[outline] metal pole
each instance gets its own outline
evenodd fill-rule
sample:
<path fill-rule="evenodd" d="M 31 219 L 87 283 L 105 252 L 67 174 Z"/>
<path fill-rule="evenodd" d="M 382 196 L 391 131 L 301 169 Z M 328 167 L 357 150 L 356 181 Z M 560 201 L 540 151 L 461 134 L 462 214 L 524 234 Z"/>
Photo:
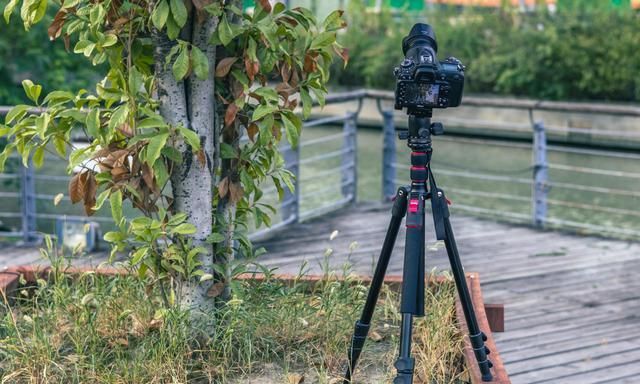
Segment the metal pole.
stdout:
<path fill-rule="evenodd" d="M 293 173 L 295 177 L 294 184 L 295 189 L 292 193 L 287 187 L 284 187 L 285 191 L 284 197 L 282 203 L 282 221 L 291 220 L 295 223 L 299 221 L 300 215 L 299 216 L 300 200 L 300 185 L 299 181 L 300 177 L 300 146 L 299 144 L 294 148 L 288 146 L 284 151 L 285 168 Z"/>
<path fill-rule="evenodd" d="M 343 153 L 341 161 L 342 175 L 341 180 L 342 188 L 342 196 L 349 198 L 350 202 L 355 202 L 357 198 L 357 125 L 356 123 L 357 113 L 349 112 L 346 117 L 343 127 L 344 138 L 343 145 Z"/>
<path fill-rule="evenodd" d="M 539 121 L 533 124 L 534 132 L 533 149 L 534 163 L 533 174 L 534 180 L 532 193 L 533 203 L 533 225 L 539 228 L 543 228 L 546 221 L 547 213 L 548 172 L 546 135 L 543 122 Z"/>
<path fill-rule="evenodd" d="M 382 110 L 379 99 L 378 102 L 378 109 L 383 117 L 383 153 L 382 176 L 382 188 L 383 200 L 390 200 L 395 194 L 395 189 L 396 171 L 395 167 L 396 159 L 396 135 L 393 117 L 394 117 L 393 111 L 389 110 Z"/>
<path fill-rule="evenodd" d="M 35 188 L 35 182 L 33 166 L 31 159 L 30 159 L 27 167 L 21 166 L 21 200 L 22 204 L 21 208 L 22 212 L 22 225 L 23 239 L 25 244 L 30 244 L 35 240 L 36 224 L 36 211 Z"/>

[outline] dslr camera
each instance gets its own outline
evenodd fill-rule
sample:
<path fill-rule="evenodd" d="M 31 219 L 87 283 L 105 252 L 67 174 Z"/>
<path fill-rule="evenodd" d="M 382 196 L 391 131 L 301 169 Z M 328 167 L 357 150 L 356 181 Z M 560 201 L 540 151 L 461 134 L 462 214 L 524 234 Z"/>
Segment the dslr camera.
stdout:
<path fill-rule="evenodd" d="M 405 58 L 393 71 L 397 81 L 395 93 L 395 109 L 407 108 L 407 113 L 418 115 L 429 114 L 433 108 L 441 108 L 456 107 L 460 105 L 462 97 L 464 82 L 464 67 L 458 59 L 450 57 L 440 62 L 436 59 L 437 45 L 435 34 L 431 26 L 427 24 L 418 23 L 413 26 L 409 34 L 402 40 L 402 47 Z"/>

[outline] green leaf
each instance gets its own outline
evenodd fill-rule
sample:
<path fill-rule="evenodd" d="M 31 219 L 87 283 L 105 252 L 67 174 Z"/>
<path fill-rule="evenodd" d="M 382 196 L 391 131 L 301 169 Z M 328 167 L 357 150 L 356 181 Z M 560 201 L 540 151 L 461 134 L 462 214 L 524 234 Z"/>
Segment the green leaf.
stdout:
<path fill-rule="evenodd" d="M 143 84 L 143 77 L 139 70 L 134 66 L 130 70 L 128 77 L 128 81 L 129 91 L 132 95 L 136 95 L 141 89 Z"/>
<path fill-rule="evenodd" d="M 160 115 L 154 115 L 140 121 L 137 125 L 137 128 L 141 129 L 166 127 L 167 125 L 163 119 Z"/>
<path fill-rule="evenodd" d="M 252 121 L 256 121 L 259 120 L 265 116 L 273 113 L 277 111 L 278 107 L 273 105 L 267 104 L 268 105 L 262 104 L 260 104 L 254 111 L 252 117 Z"/>
<path fill-rule="evenodd" d="M 237 157 L 236 151 L 233 146 L 232 146 L 227 143 L 221 143 L 220 146 L 221 158 L 226 159 L 232 159 Z"/>
<path fill-rule="evenodd" d="M 218 36 L 223 45 L 226 46 L 237 36 L 241 33 L 241 30 L 236 26 L 229 23 L 227 19 L 226 14 L 223 14 L 218 27 Z"/>
<path fill-rule="evenodd" d="M 55 136 L 53 139 L 55 149 L 58 154 L 63 157 L 66 157 L 66 142 L 63 136 Z"/>
<path fill-rule="evenodd" d="M 46 129 L 48 128 L 50 121 L 50 115 L 47 113 L 43 113 L 42 115 L 38 116 L 35 120 L 35 124 L 36 130 L 40 139 L 43 140 L 45 139 Z"/>
<path fill-rule="evenodd" d="M 219 243 L 224 241 L 225 240 L 225 236 L 220 233 L 212 233 L 207 237 L 206 241 L 210 243 Z"/>
<path fill-rule="evenodd" d="M 145 160 L 149 165 L 153 165 L 160 156 L 162 148 L 164 147 L 169 136 L 168 132 L 163 134 L 160 134 L 150 139 L 148 144 L 146 148 L 146 158 Z"/>
<path fill-rule="evenodd" d="M 346 27 L 346 23 L 342 17 L 344 10 L 335 10 L 328 15 L 325 19 L 323 23 L 323 29 L 327 31 L 334 31 Z"/>
<path fill-rule="evenodd" d="M 121 223 L 123 216 L 122 206 L 122 202 L 123 198 L 121 190 L 118 189 L 116 192 L 112 192 L 110 196 L 110 203 L 112 216 L 117 226 Z"/>
<path fill-rule="evenodd" d="M 122 233 L 117 231 L 111 231 L 106 233 L 103 237 L 105 241 L 112 243 L 120 241 L 124 239 L 124 237 Z"/>
<path fill-rule="evenodd" d="M 44 146 L 40 146 L 34 151 L 33 156 L 33 162 L 36 167 L 39 168 L 43 165 L 44 161 L 44 154 L 45 154 L 44 150 Z"/>
<path fill-rule="evenodd" d="M 191 146 L 194 151 L 198 151 L 200 148 L 200 139 L 197 133 L 189 129 L 183 127 L 179 127 L 178 130 L 185 140 L 189 146 Z"/>
<path fill-rule="evenodd" d="M 118 39 L 116 35 L 112 34 L 107 34 L 103 40 L 101 42 L 101 46 L 104 47 L 109 47 L 115 45 L 118 41 Z"/>
<path fill-rule="evenodd" d="M 176 81 L 180 81 L 185 78 L 188 72 L 189 68 L 189 59 L 188 50 L 183 46 L 177 58 L 172 67 L 173 74 Z"/>
<path fill-rule="evenodd" d="M 313 39 L 311 43 L 310 49 L 321 49 L 329 46 L 336 41 L 336 32 L 322 32 Z"/>
<path fill-rule="evenodd" d="M 26 79 L 22 81 L 22 85 L 24 89 L 25 93 L 29 99 L 33 101 L 34 103 L 38 104 L 38 100 L 40 96 L 42 90 L 42 86 L 40 85 L 36 85 L 30 80 Z"/>
<path fill-rule="evenodd" d="M 294 149 L 297 145 L 301 127 L 299 127 L 284 114 L 281 114 L 281 117 L 284 124 L 285 129 L 285 133 L 287 140 L 291 145 Z"/>
<path fill-rule="evenodd" d="M 150 248 L 146 247 L 141 247 L 132 254 L 131 260 L 131 264 L 134 265 L 138 264 L 147 254 Z"/>
<path fill-rule="evenodd" d="M 151 18 L 153 24 L 156 29 L 161 30 L 165 25 L 167 21 L 169 15 L 170 9 L 168 2 L 165 0 L 161 0 L 157 5 L 152 13 Z"/>
<path fill-rule="evenodd" d="M 178 37 L 181 28 L 178 26 L 172 17 L 171 17 L 166 20 L 167 31 L 167 36 L 168 36 L 170 40 L 174 40 Z"/>
<path fill-rule="evenodd" d="M 119 127 L 126 122 L 129 112 L 129 107 L 127 104 L 123 104 L 115 109 L 112 113 L 108 126 L 110 130 L 114 130 Z"/>
<path fill-rule="evenodd" d="M 261 87 L 251 91 L 254 93 L 262 97 L 268 101 L 273 101 L 277 102 L 279 97 L 277 92 L 274 88 L 270 87 Z"/>
<path fill-rule="evenodd" d="M 196 232 L 196 228 L 193 224 L 187 223 L 183 223 L 171 229 L 171 233 L 186 235 L 195 233 Z"/>
<path fill-rule="evenodd" d="M 184 0 L 170 0 L 170 6 L 173 19 L 178 27 L 181 28 L 186 24 L 188 17 L 187 9 L 183 1 Z"/>
<path fill-rule="evenodd" d="M 306 120 L 310 115 L 313 104 L 312 98 L 310 96 L 308 89 L 305 87 L 301 87 L 300 90 L 300 95 L 303 105 L 303 116 Z"/>
<path fill-rule="evenodd" d="M 193 69 L 194 72 L 198 78 L 203 80 L 207 78 L 209 74 L 209 61 L 206 55 L 197 47 L 193 46 L 191 50 L 191 57 Z"/>
<path fill-rule="evenodd" d="M 7 24 L 8 22 L 9 24 L 11 15 L 18 4 L 18 0 L 11 0 L 6 6 L 4 9 L 3 15 L 6 22 Z"/>
<path fill-rule="evenodd" d="M 30 108 L 32 107 L 28 105 L 17 105 L 11 109 L 7 114 L 5 118 L 5 123 L 8 124 L 12 123 L 14 120 L 18 120 L 22 119 Z"/>
<path fill-rule="evenodd" d="M 99 129 L 100 125 L 99 112 L 98 108 L 94 108 L 87 114 L 86 123 L 87 133 L 93 138 L 99 138 Z"/>

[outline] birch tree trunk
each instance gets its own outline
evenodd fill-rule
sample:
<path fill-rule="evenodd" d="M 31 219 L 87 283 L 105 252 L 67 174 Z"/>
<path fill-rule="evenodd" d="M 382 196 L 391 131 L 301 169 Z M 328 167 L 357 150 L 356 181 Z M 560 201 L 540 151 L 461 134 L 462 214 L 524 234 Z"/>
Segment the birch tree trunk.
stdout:
<path fill-rule="evenodd" d="M 213 215 L 213 180 L 215 151 L 218 132 L 215 126 L 215 85 L 214 78 L 216 55 L 216 47 L 207 43 L 218 23 L 217 18 L 208 17 L 200 22 L 197 17 L 190 17 L 191 25 L 183 30 L 182 36 L 191 35 L 192 45 L 199 48 L 207 56 L 209 64 L 209 76 L 205 79 L 197 79 L 193 73 L 184 81 L 176 81 L 171 70 L 171 63 L 165 66 L 165 60 L 173 44 L 164 34 L 156 31 L 154 35 L 155 51 L 155 69 L 158 87 L 159 109 L 160 113 L 169 124 L 176 126 L 180 125 L 193 131 L 199 136 L 201 150 L 197 153 L 193 153 L 190 147 L 183 142 L 177 143 L 176 148 L 182 155 L 183 161 L 171 171 L 171 183 L 173 194 L 173 210 L 185 213 L 188 217 L 188 222 L 196 227 L 196 233 L 191 236 L 192 246 L 205 248 L 206 252 L 201 253 L 198 260 L 204 273 L 213 274 L 213 266 L 214 260 L 213 247 L 205 241 L 212 231 Z M 210 314 L 215 302 L 207 294 L 211 282 L 201 284 L 198 279 L 180 282 L 179 297 L 181 308 L 192 310 L 192 318 L 200 318 L 199 314 Z"/>

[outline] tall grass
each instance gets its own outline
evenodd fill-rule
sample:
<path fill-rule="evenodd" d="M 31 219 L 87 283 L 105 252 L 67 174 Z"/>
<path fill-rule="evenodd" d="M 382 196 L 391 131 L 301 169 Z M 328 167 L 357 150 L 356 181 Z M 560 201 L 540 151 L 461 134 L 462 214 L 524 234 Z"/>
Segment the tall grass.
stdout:
<path fill-rule="evenodd" d="M 5 297 L 0 320 L 0 378 L 3 383 L 240 383 L 259 378 L 265 383 L 287 383 L 287 374 L 304 374 L 305 383 L 336 383 L 345 368 L 345 356 L 353 322 L 358 317 L 368 287 L 349 275 L 342 281 L 328 277 L 315 285 L 300 281 L 290 284 L 271 278 L 261 282 L 236 279 L 233 284 L 233 298 L 210 315 L 217 320 L 216 330 L 194 330 L 187 312 L 176 309 L 163 309 L 154 290 L 133 276 L 108 277 L 89 273 L 73 278 L 54 271 L 49 280 L 40 280 L 34 285 L 23 285 L 11 305 Z M 455 323 L 454 312 L 455 291 L 452 284 L 441 284 L 427 289 L 427 316 L 417 322 L 414 352 L 417 360 L 417 381 L 425 383 L 460 383 L 465 374 L 461 356 L 462 340 Z M 371 341 L 367 344 L 357 376 L 364 383 L 389 382 L 392 377 L 400 315 L 397 311 L 398 294 L 385 287 L 374 322 Z M 197 336 L 204 333 L 211 335 L 207 339 Z"/>

